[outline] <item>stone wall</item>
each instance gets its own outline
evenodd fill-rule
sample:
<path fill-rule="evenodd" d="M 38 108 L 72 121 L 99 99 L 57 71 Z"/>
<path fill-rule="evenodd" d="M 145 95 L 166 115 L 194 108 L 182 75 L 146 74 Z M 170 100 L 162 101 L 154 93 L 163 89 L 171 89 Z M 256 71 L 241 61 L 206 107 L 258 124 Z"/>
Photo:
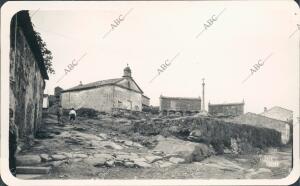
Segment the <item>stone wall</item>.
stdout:
<path fill-rule="evenodd" d="M 100 112 L 111 112 L 113 108 L 119 108 L 131 110 L 141 111 L 142 107 L 142 101 L 141 94 L 127 89 L 116 86 L 101 86 L 101 87 L 82 90 L 70 91 L 61 93 L 61 104 L 64 109 L 68 109 L 75 108 L 73 109 L 85 108 L 89 108 L 94 109 Z"/>
<path fill-rule="evenodd" d="M 10 61 L 10 107 L 14 112 L 14 120 L 19 129 L 19 135 L 20 139 L 24 139 L 31 136 L 33 137 L 35 133 L 41 128 L 42 121 L 42 110 L 43 96 L 45 84 L 40 68 L 36 59 L 33 51 L 25 34 L 28 30 L 23 31 L 23 28 L 18 25 L 16 34 L 16 38 L 14 31 L 16 25 L 12 24 L 11 36 Z M 22 16 L 18 16 L 20 17 L 19 21 L 21 21 Z"/>
<path fill-rule="evenodd" d="M 114 91 L 114 107 L 131 110 L 137 111 L 141 111 L 142 109 L 142 94 L 131 90 L 122 88 L 117 86 L 115 86 Z"/>
<path fill-rule="evenodd" d="M 200 132 L 198 132 L 198 141 L 213 145 L 214 146 L 224 147 L 230 148 L 232 139 L 237 139 L 241 144 L 243 143 L 251 146 L 252 147 L 261 148 L 281 145 L 280 133 L 273 129 L 261 128 L 253 127 L 255 126 L 241 125 L 232 123 L 207 117 L 182 117 L 184 118 L 168 119 L 161 119 L 159 118 L 151 120 L 146 121 L 140 120 L 138 121 L 134 121 L 134 132 L 137 132 L 143 135 L 156 135 L 160 134 L 166 136 L 172 135 L 183 139 L 187 139 L 191 133 L 191 132 L 196 130 Z"/>
<path fill-rule="evenodd" d="M 281 133 L 281 141 L 283 144 L 287 144 L 289 142 L 291 135 L 290 127 L 289 123 L 282 121 L 266 117 L 261 115 L 248 112 L 246 114 L 235 117 L 231 119 L 227 119 L 227 121 L 235 123 L 245 124 L 246 125 L 250 125 L 262 128 L 266 128 L 273 129 Z"/>
<path fill-rule="evenodd" d="M 113 107 L 113 87 L 111 86 L 104 86 L 102 87 L 90 89 L 66 92 L 62 92 L 61 95 L 61 104 L 63 109 L 68 109 L 75 108 L 73 109 L 85 108 L 89 108 L 94 109 L 100 112 L 110 112 L 112 107 Z"/>

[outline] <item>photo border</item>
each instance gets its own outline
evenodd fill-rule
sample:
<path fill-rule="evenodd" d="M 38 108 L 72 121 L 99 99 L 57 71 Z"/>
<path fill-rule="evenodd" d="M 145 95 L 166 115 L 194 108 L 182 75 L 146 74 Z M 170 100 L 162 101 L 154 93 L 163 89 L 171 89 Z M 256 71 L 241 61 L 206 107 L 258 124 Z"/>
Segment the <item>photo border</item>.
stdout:
<path fill-rule="evenodd" d="M 293 168 L 288 177 L 280 179 L 200 179 L 173 179 L 131 180 L 120 179 L 118 180 L 103 180 L 99 179 L 73 180 L 72 179 L 64 180 L 44 179 L 46 180 L 25 180 L 16 178 L 10 173 L 8 163 L 8 157 L 9 155 L 8 150 L 9 112 L 9 66 L 10 58 L 9 60 L 10 46 L 10 22 L 14 14 L 22 10 L 62 10 L 80 10 L 87 9 L 85 10 L 97 9 L 95 5 L 100 1 L 6 1 L 1 8 L 1 85 L 1 137 L 0 168 L 1 176 L 4 182 L 9 185 L 20 185 L 24 186 L 29 185 L 287 185 L 295 183 L 299 177 L 300 168 L 299 139 L 299 122 L 293 121 Z M 103 1 L 101 2 L 120 3 L 129 3 L 133 1 Z M 286 3 L 293 3 L 290 1 L 286 1 Z M 297 3 L 293 1 L 297 7 L 298 7 Z"/>

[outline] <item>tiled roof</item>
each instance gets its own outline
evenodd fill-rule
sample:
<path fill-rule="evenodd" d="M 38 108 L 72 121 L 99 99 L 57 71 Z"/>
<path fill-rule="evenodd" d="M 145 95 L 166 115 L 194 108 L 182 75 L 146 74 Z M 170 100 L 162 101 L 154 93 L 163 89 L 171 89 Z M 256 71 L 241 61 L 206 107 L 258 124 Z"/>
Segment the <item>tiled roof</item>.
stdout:
<path fill-rule="evenodd" d="M 117 83 L 126 78 L 116 78 L 114 79 L 110 79 L 98 81 L 82 85 L 79 85 L 63 91 L 61 92 L 66 92 L 80 90 L 93 88 L 106 85 L 112 85 Z"/>

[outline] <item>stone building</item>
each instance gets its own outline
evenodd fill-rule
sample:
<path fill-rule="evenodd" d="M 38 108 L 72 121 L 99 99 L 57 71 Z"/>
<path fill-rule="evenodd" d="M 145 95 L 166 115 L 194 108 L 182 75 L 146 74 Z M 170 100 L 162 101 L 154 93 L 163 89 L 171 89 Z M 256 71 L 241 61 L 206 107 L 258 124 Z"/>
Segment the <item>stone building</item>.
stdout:
<path fill-rule="evenodd" d="M 20 139 L 34 136 L 36 131 L 41 127 L 42 121 L 43 95 L 44 94 L 45 82 L 48 78 L 47 72 L 42 55 L 29 15 L 28 11 L 21 11 L 13 16 L 10 26 L 10 95 L 9 106 L 14 112 L 14 120 L 17 126 L 18 126 Z"/>
<path fill-rule="evenodd" d="M 292 140 L 293 134 L 293 111 L 277 106 L 275 106 L 270 109 L 265 108 L 265 111 L 259 115 L 267 116 L 266 117 L 282 121 L 287 122 L 289 125 L 290 130 L 289 132 L 290 136 L 289 143 L 291 143 L 293 139 Z"/>
<path fill-rule="evenodd" d="M 48 94 L 44 94 L 43 97 L 43 109 L 48 109 L 49 107 L 49 95 Z"/>
<path fill-rule="evenodd" d="M 244 101 L 241 103 L 235 103 L 217 104 L 213 104 L 209 103 L 208 106 L 208 111 L 210 115 L 218 117 L 231 117 L 238 116 L 244 114 L 244 105 L 245 105 Z"/>
<path fill-rule="evenodd" d="M 271 118 L 287 122 L 292 124 L 293 118 L 293 111 L 277 106 L 276 106 L 269 109 L 265 108 L 265 110 L 264 112 L 259 115 L 261 115 Z"/>
<path fill-rule="evenodd" d="M 150 98 L 144 95 L 142 95 L 142 107 L 149 107 L 150 105 Z"/>
<path fill-rule="evenodd" d="M 290 127 L 289 123 L 275 119 L 270 118 L 259 114 L 256 114 L 248 112 L 248 113 L 226 120 L 228 121 L 240 124 L 244 124 L 253 126 L 266 128 L 273 129 L 281 133 L 281 141 L 283 144 L 287 144 L 289 142 L 290 138 Z"/>
<path fill-rule="evenodd" d="M 200 112 L 201 108 L 201 98 L 195 98 L 177 97 L 170 97 L 162 96 L 161 94 L 160 99 L 160 108 L 159 108 L 161 112 L 174 112 L 187 113 L 185 112 L 192 113 L 196 113 Z"/>
<path fill-rule="evenodd" d="M 60 95 L 63 90 L 61 87 L 58 86 L 54 88 L 54 96 L 56 97 L 60 97 Z"/>
<path fill-rule="evenodd" d="M 80 108 L 91 108 L 97 110 L 101 112 L 111 112 L 113 108 L 117 108 L 129 110 L 140 111 L 142 110 L 142 106 L 143 92 L 141 89 L 132 77 L 131 73 L 131 69 L 127 66 L 124 70 L 124 75 L 120 78 L 104 80 L 86 84 L 81 84 L 72 88 L 65 90 L 61 92 L 61 104 L 64 109 L 68 109 L 73 108 L 77 109 Z"/>

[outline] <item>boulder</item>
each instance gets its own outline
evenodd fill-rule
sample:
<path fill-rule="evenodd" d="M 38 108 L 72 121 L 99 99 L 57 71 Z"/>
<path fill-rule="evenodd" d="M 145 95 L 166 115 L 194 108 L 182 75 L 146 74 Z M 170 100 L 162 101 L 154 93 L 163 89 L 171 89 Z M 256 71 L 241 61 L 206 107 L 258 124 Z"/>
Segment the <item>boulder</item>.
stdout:
<path fill-rule="evenodd" d="M 175 164 L 184 163 L 185 161 L 185 160 L 181 158 L 172 157 L 168 160 L 171 162 Z"/>
<path fill-rule="evenodd" d="M 168 167 L 174 165 L 172 163 L 168 162 L 164 162 L 158 165 L 162 168 Z"/>
<path fill-rule="evenodd" d="M 41 157 L 38 155 L 24 155 L 20 156 L 17 156 L 16 158 L 16 162 L 17 166 L 24 166 L 31 165 L 29 166 L 41 163 Z"/>
<path fill-rule="evenodd" d="M 114 165 L 117 166 L 124 166 L 124 162 L 125 163 L 123 160 L 119 160 L 115 159 L 114 161 Z"/>
<path fill-rule="evenodd" d="M 189 140 L 193 140 L 197 141 L 201 140 L 202 136 L 202 132 L 198 129 L 194 130 L 193 130 L 188 137 Z"/>
<path fill-rule="evenodd" d="M 145 162 L 147 160 L 144 158 L 136 158 L 132 159 L 134 162 Z"/>
<path fill-rule="evenodd" d="M 123 148 L 123 147 L 113 142 L 109 141 L 104 141 L 106 142 L 102 142 L 102 145 L 107 148 L 117 150 L 122 150 Z"/>
<path fill-rule="evenodd" d="M 97 135 L 103 139 L 103 140 L 107 140 L 108 138 L 107 134 L 103 133 L 101 133 Z"/>
<path fill-rule="evenodd" d="M 84 159 L 80 158 L 75 158 L 70 161 L 74 163 L 82 161 Z"/>
<path fill-rule="evenodd" d="M 135 147 L 139 148 L 143 148 L 144 147 L 140 144 L 136 142 L 133 142 L 132 146 Z"/>
<path fill-rule="evenodd" d="M 164 159 L 160 156 L 153 156 L 149 155 L 151 156 L 146 156 L 145 159 L 150 163 L 156 162 L 156 161 Z"/>
<path fill-rule="evenodd" d="M 97 158 L 102 158 L 108 160 L 115 158 L 110 154 L 94 154 L 94 157 Z"/>
<path fill-rule="evenodd" d="M 105 164 L 107 167 L 114 167 L 115 165 L 115 161 L 113 160 L 108 160 L 110 161 L 106 161 Z"/>
<path fill-rule="evenodd" d="M 64 155 L 58 154 L 56 154 L 51 156 L 54 161 L 64 160 L 68 158 Z"/>
<path fill-rule="evenodd" d="M 67 161 L 65 160 L 61 160 L 63 161 L 54 161 L 49 164 L 54 167 L 58 167 Z"/>
<path fill-rule="evenodd" d="M 104 158 L 99 157 L 97 158 L 88 158 L 83 161 L 86 163 L 92 165 L 96 167 L 104 166 L 106 162 L 106 159 Z"/>
<path fill-rule="evenodd" d="M 52 160 L 52 158 L 49 158 L 51 157 L 47 154 L 40 154 L 41 160 L 43 162 L 47 162 Z"/>
<path fill-rule="evenodd" d="M 74 153 L 73 158 L 86 158 L 89 157 L 85 154 L 75 154 Z"/>
<path fill-rule="evenodd" d="M 152 153 L 153 155 L 162 156 L 164 155 L 164 152 L 160 151 L 153 151 Z"/>
<path fill-rule="evenodd" d="M 185 162 L 200 161 L 211 155 L 211 151 L 210 151 L 208 146 L 204 144 L 200 143 L 195 143 L 181 140 L 173 138 L 166 138 L 165 140 L 161 140 L 157 145 L 154 150 L 157 151 L 161 151 L 165 153 L 166 154 L 176 154 L 181 158 L 185 160 Z"/>
<path fill-rule="evenodd" d="M 72 158 L 73 156 L 73 154 L 71 153 L 65 152 L 61 153 L 69 158 Z"/>
<path fill-rule="evenodd" d="M 136 166 L 135 165 L 133 162 L 126 162 L 125 161 L 124 166 L 128 168 L 132 168 Z"/>
<path fill-rule="evenodd" d="M 143 161 L 135 161 L 134 163 L 137 167 L 142 168 L 150 168 L 151 166 L 151 165 Z"/>
<path fill-rule="evenodd" d="M 133 159 L 137 159 L 139 157 L 129 155 L 128 153 L 128 155 L 124 154 L 120 154 L 116 156 L 116 160 L 121 161 L 133 161 Z"/>

